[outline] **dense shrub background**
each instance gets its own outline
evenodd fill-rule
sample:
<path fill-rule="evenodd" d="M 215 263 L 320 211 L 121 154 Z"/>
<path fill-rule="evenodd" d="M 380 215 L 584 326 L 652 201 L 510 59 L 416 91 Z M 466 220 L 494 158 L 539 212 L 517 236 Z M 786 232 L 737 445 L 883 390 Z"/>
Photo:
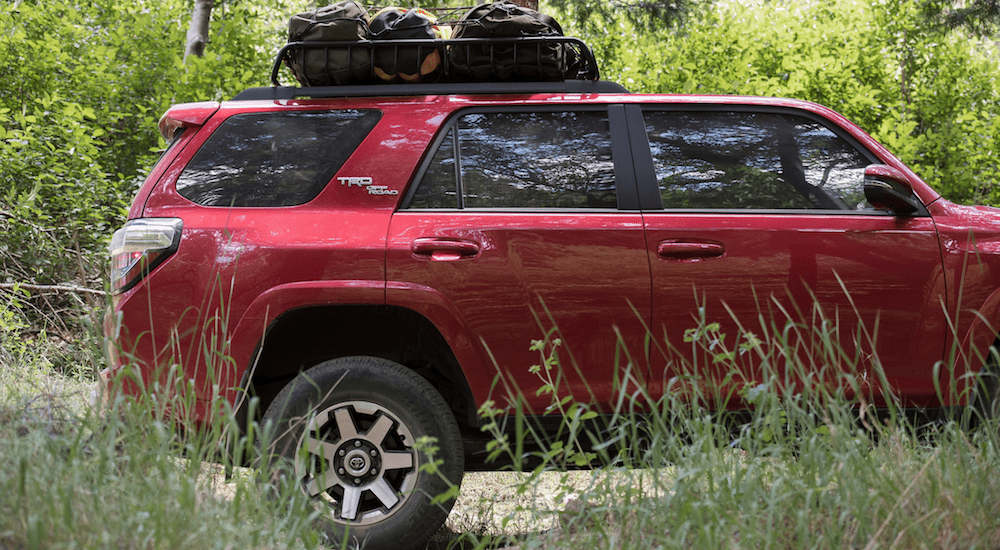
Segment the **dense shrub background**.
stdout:
<path fill-rule="evenodd" d="M 103 304 L 97 293 L 12 290 L 14 283 L 72 286 L 100 290 L 106 286 L 106 244 L 114 230 L 123 223 L 130 200 L 163 144 L 155 126 L 160 115 L 173 103 L 226 98 L 249 85 L 263 85 L 272 58 L 272 44 L 282 31 L 274 16 L 285 11 L 276 2 L 225 2 L 215 11 L 212 45 L 205 57 L 183 61 L 184 38 L 191 10 L 185 0 L 18 0 L 0 5 L 0 233 L 0 307 L 26 312 L 33 330 L 45 329 L 69 339 L 79 326 L 72 321 L 82 304 L 86 310 Z"/>
<path fill-rule="evenodd" d="M 59 285 L 101 290 L 105 284 L 105 245 L 112 232 L 123 222 L 130 199 L 163 144 L 156 132 L 156 120 L 172 103 L 228 98 L 247 86 L 266 85 L 273 53 L 282 42 L 287 16 L 315 5 L 303 0 L 222 0 L 215 5 L 206 57 L 183 60 L 184 39 L 193 4 L 191 0 L 12 0 L 0 6 L 0 248 L 0 308 L 25 311 L 29 328 L 72 335 L 78 307 L 99 308 L 103 300 L 95 293 L 12 289 L 14 284 Z M 633 17 L 576 17 L 584 2 L 568 2 L 560 16 L 571 34 L 581 35 L 594 46 L 605 78 L 621 82 L 635 92 L 777 95 L 813 100 L 834 107 L 885 143 L 946 197 L 957 202 L 1000 204 L 1000 112 L 997 45 L 925 22 L 921 0 L 783 0 L 746 2 L 698 3 L 678 25 L 643 24 Z"/>

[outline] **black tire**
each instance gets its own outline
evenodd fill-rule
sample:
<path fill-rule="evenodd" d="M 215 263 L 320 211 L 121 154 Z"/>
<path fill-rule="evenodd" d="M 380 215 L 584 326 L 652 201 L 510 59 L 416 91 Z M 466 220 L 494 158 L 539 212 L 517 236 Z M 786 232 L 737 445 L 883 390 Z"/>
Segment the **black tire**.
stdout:
<path fill-rule="evenodd" d="M 442 526 L 455 500 L 432 504 L 432 499 L 462 481 L 464 456 L 461 437 L 455 418 L 441 395 L 423 378 L 395 362 L 373 357 L 346 357 L 327 361 L 302 372 L 280 392 L 264 414 L 262 426 L 267 450 L 264 455 L 266 478 L 274 482 L 292 475 L 323 512 L 321 525 L 337 548 L 346 538 L 350 547 L 373 549 L 422 549 L 430 537 Z M 424 436 L 436 438 L 435 460 L 443 461 L 436 474 L 419 468 L 429 462 L 428 456 L 414 448 L 415 441 Z"/>

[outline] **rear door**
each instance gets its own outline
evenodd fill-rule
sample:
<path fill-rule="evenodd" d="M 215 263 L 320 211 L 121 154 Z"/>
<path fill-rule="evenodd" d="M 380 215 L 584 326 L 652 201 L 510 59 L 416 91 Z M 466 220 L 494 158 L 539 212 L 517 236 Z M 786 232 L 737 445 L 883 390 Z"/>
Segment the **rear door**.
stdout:
<path fill-rule="evenodd" d="M 557 351 L 563 371 L 550 374 L 564 396 L 569 391 L 579 400 L 608 402 L 615 377 L 629 362 L 615 355 L 620 343 L 632 350 L 640 350 L 645 325 L 650 321 L 650 273 L 622 106 L 601 106 L 470 108 L 456 113 L 443 127 L 400 210 L 393 217 L 389 231 L 387 259 L 387 302 L 416 309 L 436 321 L 456 353 L 472 350 L 477 361 L 462 364 L 477 399 L 483 402 L 498 371 L 522 392 L 536 412 L 542 412 L 552 398 L 536 391 L 547 383 L 545 371 L 531 372 L 531 366 L 541 364 L 540 351 L 530 349 L 536 340 L 560 341 Z M 448 310 L 446 323 L 436 310 Z M 491 398 L 503 403 L 496 391 Z"/>
<path fill-rule="evenodd" d="M 871 366 L 880 361 L 892 385 L 913 405 L 927 404 L 934 399 L 933 368 L 942 355 L 946 327 L 941 259 L 935 227 L 926 210 L 911 217 L 897 217 L 871 209 L 863 196 L 863 168 L 879 161 L 847 133 L 819 116 L 791 109 L 729 106 L 629 106 L 634 128 L 645 129 L 632 139 L 647 142 L 652 155 L 637 158 L 637 176 L 643 201 L 653 285 L 653 324 L 660 350 L 652 357 L 654 386 L 661 392 L 676 376 L 693 373 L 708 388 L 739 392 L 763 382 L 760 355 L 748 349 L 754 338 L 771 343 L 762 348 L 771 364 L 787 364 L 775 351 L 783 347 L 802 362 L 806 375 L 843 385 L 845 373 L 857 377 L 867 394 L 877 385 Z M 726 354 L 740 367 L 736 379 L 725 379 L 730 370 Z M 699 327 L 712 328 L 718 322 L 718 331 L 693 331 Z"/>

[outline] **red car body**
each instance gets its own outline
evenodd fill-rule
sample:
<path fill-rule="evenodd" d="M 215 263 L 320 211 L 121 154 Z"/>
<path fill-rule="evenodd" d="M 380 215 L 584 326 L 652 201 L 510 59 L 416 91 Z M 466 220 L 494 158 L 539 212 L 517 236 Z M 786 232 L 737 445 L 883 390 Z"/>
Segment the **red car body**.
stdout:
<path fill-rule="evenodd" d="M 204 402 L 221 396 L 233 403 L 252 377 L 274 377 L 261 360 L 279 320 L 311 308 L 342 308 L 346 315 L 373 305 L 420 320 L 436 330 L 455 363 L 437 370 L 449 377 L 460 418 L 474 423 L 474 412 L 490 398 L 498 368 L 518 384 L 535 410 L 543 410 L 550 397 L 535 394 L 541 383 L 528 369 L 539 357 L 528 345 L 548 328 L 556 326 L 578 369 L 566 372 L 575 396 L 605 404 L 613 399 L 617 331 L 654 397 L 661 394 L 677 368 L 670 358 L 643 344 L 648 331 L 683 349 L 682 335 L 697 322 L 692 315 L 705 305 L 709 320 L 733 325 L 732 316 L 753 326 L 768 299 L 808 311 L 815 298 L 829 316 L 835 310 L 848 335 L 861 326 L 878 333 L 873 350 L 855 341 L 862 353 L 878 356 L 890 383 L 908 407 L 960 405 L 964 394 L 950 384 L 981 369 L 1000 320 L 1000 218 L 993 209 L 948 203 L 875 140 L 833 111 L 808 102 L 769 98 L 569 93 L 506 95 L 450 95 L 304 100 L 247 101 L 178 105 L 166 113 L 160 127 L 165 134 L 184 129 L 141 187 L 128 218 L 178 218 L 184 225 L 177 250 L 128 291 L 115 295 L 107 326 L 113 359 L 107 375 L 133 365 L 146 374 L 178 364 Z M 444 121 L 465 110 L 499 106 L 531 110 L 626 106 L 780 109 L 814 117 L 850 136 L 882 164 L 895 169 L 930 215 L 896 217 L 880 211 L 858 214 L 643 210 L 606 212 L 470 211 L 412 211 L 399 208 Z M 174 183 L 191 158 L 224 120 L 243 113 L 377 109 L 381 118 L 320 194 L 303 205 L 279 207 L 219 207 L 198 205 L 178 194 Z M 380 337 L 381 315 L 372 315 L 350 330 L 351 337 Z M 381 194 L 367 193 L 350 178 L 370 177 L 385 186 Z M 347 347 L 352 352 L 378 353 L 376 343 Z M 309 364 L 283 368 L 279 375 L 288 377 Z M 331 330 L 344 330 L 341 320 Z"/>
<path fill-rule="evenodd" d="M 308 14 L 302 21 L 346 28 L 352 41 L 290 43 L 276 56 L 271 87 L 246 90 L 231 101 L 177 105 L 160 118 L 160 131 L 170 144 L 133 200 L 126 225 L 111 238 L 112 298 L 105 325 L 110 360 L 101 383 L 138 396 L 151 393 L 184 423 L 205 424 L 226 410 L 245 428 L 258 419 L 262 468 L 274 481 L 291 475 L 316 504 L 332 538 L 380 548 L 421 548 L 447 516 L 463 471 L 472 463 L 489 468 L 479 413 L 524 404 L 543 428 L 553 399 L 573 398 L 606 413 L 679 395 L 716 409 L 747 409 L 766 388 L 797 390 L 816 383 L 842 390 L 859 404 L 933 411 L 997 398 L 995 380 L 980 373 L 996 374 L 995 347 L 1000 320 L 1000 217 L 996 209 L 950 204 L 864 131 L 827 108 L 803 101 L 755 97 L 635 95 L 599 79 L 595 61 L 587 46 L 552 29 L 539 36 L 448 40 L 352 40 L 364 27 L 361 6 L 344 1 Z M 414 84 L 375 84 L 379 52 L 393 57 L 430 52 L 443 56 L 440 69 Z M 322 86 L 280 87 L 276 75 L 283 64 L 320 75 Z M 535 21 L 538 14 L 501 1 L 481 7 L 497 20 Z M 435 472 L 423 468 L 428 437 L 436 441 Z M 557 373 L 536 367 L 549 353 L 559 356 Z M 462 62 L 483 74 L 463 81 Z M 330 75 L 349 81 L 327 87 Z M 160 399 L 167 392 L 191 401 Z M 519 76 L 497 72 L 501 63 Z"/>

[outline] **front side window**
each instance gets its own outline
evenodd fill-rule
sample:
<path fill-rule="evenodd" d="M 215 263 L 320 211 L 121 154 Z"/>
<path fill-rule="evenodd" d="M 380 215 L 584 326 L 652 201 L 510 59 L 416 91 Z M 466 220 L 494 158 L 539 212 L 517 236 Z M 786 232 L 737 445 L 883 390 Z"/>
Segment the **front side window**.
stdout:
<path fill-rule="evenodd" d="M 863 194 L 864 168 L 872 162 L 866 155 L 824 125 L 804 117 L 778 113 L 646 111 L 644 117 L 658 182 L 664 207 L 668 209 L 792 209 L 871 210 Z"/>
<path fill-rule="evenodd" d="M 256 113 L 235 115 L 227 119 L 212 134 L 187 165 L 178 179 L 176 186 L 180 195 L 202 206 L 265 207 L 290 206 L 303 204 L 315 198 L 374 127 L 382 115 L 376 110 L 345 110 L 284 113 Z"/>
<path fill-rule="evenodd" d="M 463 114 L 449 126 L 425 169 L 408 204 L 411 209 L 461 208 L 480 209 L 541 208 L 617 208 L 617 202 L 608 115 L 603 111 L 556 112 L 504 112 Z"/>

